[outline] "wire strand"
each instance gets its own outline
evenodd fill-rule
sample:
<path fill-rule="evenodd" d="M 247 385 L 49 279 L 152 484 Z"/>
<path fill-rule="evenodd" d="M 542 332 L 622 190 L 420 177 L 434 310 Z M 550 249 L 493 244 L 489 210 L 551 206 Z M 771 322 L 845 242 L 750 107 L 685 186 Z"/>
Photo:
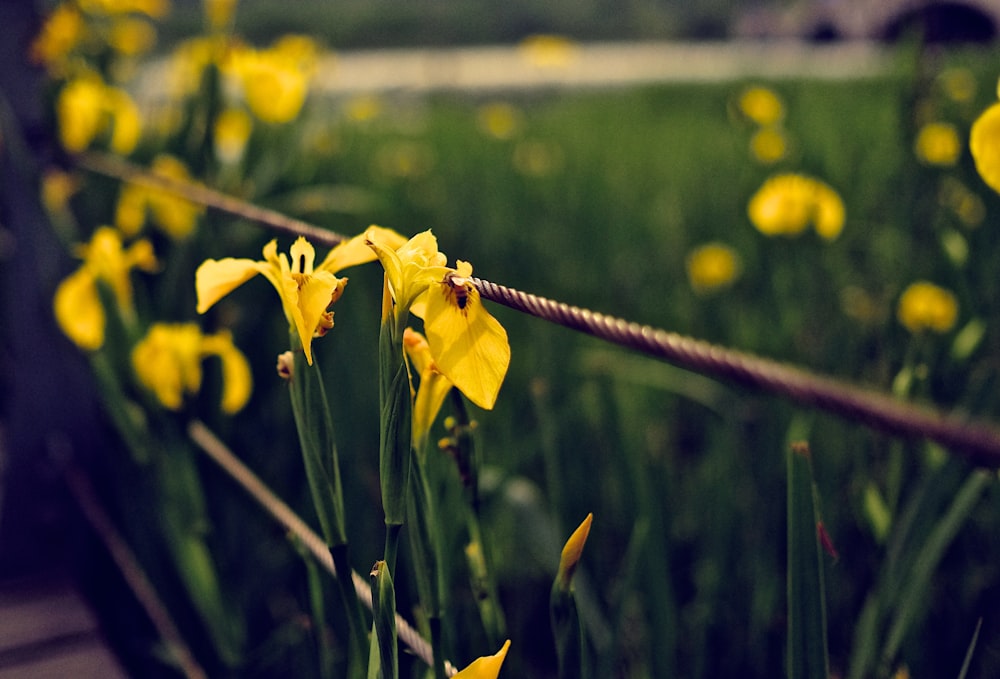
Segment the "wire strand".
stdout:
<path fill-rule="evenodd" d="M 538 296 L 478 278 L 471 278 L 483 298 L 533 316 L 646 354 L 688 370 L 721 380 L 758 389 L 787 398 L 795 403 L 820 409 L 893 435 L 928 438 L 962 455 L 975 464 L 995 468 L 1000 466 L 1000 428 L 993 424 L 955 415 L 948 415 L 937 409 L 902 402 L 880 393 L 775 361 Z M 89 152 L 75 157 L 79 166 L 95 173 L 171 192 L 195 202 L 250 220 L 292 235 L 302 235 L 319 244 L 333 246 L 345 240 L 345 236 L 258 206 L 198 184 L 157 175 L 118 157 L 103 153 Z"/>

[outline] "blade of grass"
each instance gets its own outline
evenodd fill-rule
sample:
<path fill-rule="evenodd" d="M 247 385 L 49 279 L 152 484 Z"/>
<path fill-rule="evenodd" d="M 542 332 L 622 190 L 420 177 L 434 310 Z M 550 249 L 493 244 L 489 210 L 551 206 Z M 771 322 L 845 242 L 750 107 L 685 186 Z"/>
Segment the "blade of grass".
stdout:
<path fill-rule="evenodd" d="M 792 679 L 826 679 L 829 674 L 822 548 L 817 537 L 818 515 L 816 502 L 817 496 L 809 447 L 804 443 L 793 443 L 788 456 L 788 513 L 787 526 L 788 548 L 788 676 Z"/>

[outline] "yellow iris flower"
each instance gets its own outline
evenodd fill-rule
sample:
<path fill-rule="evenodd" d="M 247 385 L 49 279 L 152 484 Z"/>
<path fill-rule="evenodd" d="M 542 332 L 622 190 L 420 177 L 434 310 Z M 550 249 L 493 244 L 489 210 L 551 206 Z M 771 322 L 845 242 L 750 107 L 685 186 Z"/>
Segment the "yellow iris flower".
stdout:
<path fill-rule="evenodd" d="M 204 313 L 223 297 L 258 274 L 263 275 L 278 292 L 286 318 L 298 337 L 308 362 L 312 364 L 312 337 L 324 335 L 333 325 L 333 314 L 326 309 L 340 297 L 348 279 L 335 276 L 336 272 L 348 267 L 375 260 L 375 256 L 365 245 L 365 236 L 358 236 L 331 249 L 319 266 L 314 266 L 316 256 L 314 247 L 303 237 L 299 237 L 290 248 L 290 258 L 277 252 L 277 240 L 272 240 L 263 249 L 264 261 L 230 258 L 203 261 L 196 272 L 197 313 Z M 382 237 L 393 238 L 387 234 Z"/>
<path fill-rule="evenodd" d="M 135 149 L 141 134 L 141 117 L 138 107 L 124 90 L 106 85 L 97 74 L 87 73 L 68 82 L 60 91 L 56 104 L 56 110 L 60 139 L 65 150 L 76 153 L 85 150 L 98 135 L 106 131 L 110 125 L 111 134 L 109 145 L 114 152 L 125 155 L 130 153 Z"/>
<path fill-rule="evenodd" d="M 509 365 L 510 349 L 506 332 L 500 324 L 482 305 L 479 292 L 471 282 L 472 266 L 467 262 L 458 261 L 455 269 L 446 266 L 446 256 L 438 251 L 436 239 L 430 231 L 419 233 L 396 250 L 381 240 L 376 232 L 370 231 L 368 241 L 384 267 L 387 294 L 384 298 L 383 320 L 393 313 L 398 323 L 409 312 L 424 320 L 424 331 L 436 366 L 470 401 L 485 409 L 492 409 Z"/>
<path fill-rule="evenodd" d="M 958 316 L 958 303 L 954 294 L 946 289 L 925 281 L 919 281 L 908 286 L 899 299 L 897 311 L 897 318 L 909 331 L 916 334 L 928 330 L 938 333 L 946 333 L 954 327 Z"/>
<path fill-rule="evenodd" d="M 455 675 L 454 679 L 496 679 L 509 649 L 510 644 L 510 640 L 507 640 L 499 651 L 494 655 L 481 657 L 474 661 L 468 666 Z"/>
<path fill-rule="evenodd" d="M 184 394 L 194 394 L 200 389 L 202 378 L 201 361 L 210 355 L 221 358 L 223 378 L 222 410 L 229 415 L 238 412 L 248 402 L 252 389 L 252 377 L 247 359 L 235 346 L 228 331 L 205 336 L 195 323 L 172 324 L 158 323 L 152 325 L 144 338 L 134 347 L 131 357 L 134 370 L 141 383 L 154 394 L 163 406 L 171 410 L 179 410 L 182 405 Z"/>
<path fill-rule="evenodd" d="M 57 322 L 65 334 L 81 348 L 90 351 L 98 350 L 104 344 L 106 317 L 98 289 L 99 282 L 108 286 L 113 293 L 121 313 L 127 317 L 133 314 L 132 288 L 129 273 L 134 267 L 148 272 L 156 269 L 157 263 L 150 241 L 141 239 L 125 249 L 120 232 L 110 227 L 101 227 L 95 231 L 89 244 L 80 246 L 77 253 L 84 259 L 82 266 L 57 286 L 54 298 L 54 311 Z"/>
<path fill-rule="evenodd" d="M 820 236 L 826 240 L 834 240 L 842 232 L 845 220 L 845 208 L 842 200 L 835 190 L 820 180 L 796 174 L 779 174 L 768 179 L 753 196 L 748 205 L 748 216 L 756 229 L 766 236 L 797 236 L 812 224 Z"/>
<path fill-rule="evenodd" d="M 125 183 L 122 187 L 116 211 L 116 225 L 127 235 L 135 234 L 140 230 L 145 222 L 147 211 L 151 214 L 154 222 L 168 235 L 175 240 L 181 240 L 189 236 L 196 226 L 198 217 L 205 211 L 203 207 L 171 193 L 134 184 Z M 170 179 L 193 182 L 185 164 L 173 156 L 160 153 L 154 160 L 150 168 L 152 173 Z"/>
<path fill-rule="evenodd" d="M 303 36 L 284 36 L 268 49 L 260 50 L 244 47 L 233 50 L 229 60 L 224 66 L 225 72 L 236 77 L 240 84 L 248 107 L 261 120 L 268 123 L 281 124 L 294 120 L 301 110 L 307 97 L 317 58 L 318 48 L 311 40 Z"/>
<path fill-rule="evenodd" d="M 983 112 L 971 127 L 969 145 L 978 172 L 986 184 L 995 191 L 1000 192 L 1000 103 L 995 103 Z"/>

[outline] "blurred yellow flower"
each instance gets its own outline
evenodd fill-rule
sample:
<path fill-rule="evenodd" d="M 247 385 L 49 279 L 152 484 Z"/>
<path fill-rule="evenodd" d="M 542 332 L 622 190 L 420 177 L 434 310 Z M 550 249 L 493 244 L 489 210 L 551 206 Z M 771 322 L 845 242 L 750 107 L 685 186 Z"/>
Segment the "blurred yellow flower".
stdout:
<path fill-rule="evenodd" d="M 492 409 L 509 366 L 510 348 L 506 332 L 497 320 L 483 307 L 478 290 L 471 282 L 472 265 L 459 260 L 454 269 L 446 266 L 446 256 L 438 251 L 436 239 L 429 230 L 415 236 L 401 246 L 393 247 L 375 232 L 370 232 L 368 243 L 376 253 L 385 270 L 386 288 L 391 299 L 391 306 L 383 304 L 383 321 L 391 313 L 399 320 L 410 312 L 424 320 L 424 331 L 434 362 L 441 373 L 472 402 L 485 409 Z"/>
<path fill-rule="evenodd" d="M 366 235 L 361 235 L 333 247 L 319 266 L 314 266 L 316 249 L 303 237 L 299 237 L 290 248 L 290 258 L 277 252 L 277 240 L 272 240 L 263 249 L 264 261 L 230 258 L 204 261 L 196 271 L 197 313 L 204 313 L 223 297 L 258 274 L 263 275 L 279 294 L 284 314 L 301 345 L 308 362 L 312 364 L 311 344 L 314 337 L 322 337 L 333 325 L 333 313 L 326 309 L 340 297 L 347 282 L 347 278 L 339 278 L 334 274 L 345 268 L 374 260 L 376 255 L 366 246 Z"/>
<path fill-rule="evenodd" d="M 60 140 L 67 151 L 78 152 L 85 150 L 97 136 L 111 127 L 110 147 L 117 153 L 125 155 L 131 152 L 138 143 L 141 132 L 141 118 L 138 108 L 126 92 L 120 89 L 108 86 L 95 73 L 86 73 L 66 83 L 60 92 L 56 104 L 56 113 L 59 129 Z"/>
<path fill-rule="evenodd" d="M 145 223 L 147 211 L 156 225 L 174 240 L 181 240 L 190 235 L 196 226 L 198 217 L 204 212 L 204 207 L 169 192 L 128 183 L 122 186 L 116 211 L 116 226 L 127 235 L 135 235 Z M 155 158 L 150 168 L 151 173 L 167 178 L 187 182 L 193 181 L 185 165 L 173 156 L 162 154 Z"/>
<path fill-rule="evenodd" d="M 79 10 L 70 3 L 64 3 L 57 6 L 47 17 L 39 33 L 30 47 L 29 56 L 32 62 L 42 64 L 51 70 L 61 64 L 79 43 L 84 35 L 85 31 L 84 19 Z"/>
<path fill-rule="evenodd" d="M 58 285 L 54 297 L 54 313 L 61 330 L 80 348 L 90 351 L 99 349 L 104 344 L 106 317 L 98 289 L 99 284 L 106 285 L 113 294 L 120 313 L 127 318 L 133 315 L 133 295 L 129 272 L 135 268 L 146 271 L 153 271 L 158 267 L 151 243 L 145 239 L 137 241 L 126 249 L 119 232 L 111 227 L 100 227 L 94 233 L 90 242 L 77 248 L 77 253 L 83 260 L 82 266 Z"/>
<path fill-rule="evenodd" d="M 727 286 L 735 280 L 740 273 L 741 265 L 738 253 L 729 246 L 719 243 L 709 243 L 695 249 L 686 257 L 686 268 L 690 284 L 696 292 L 708 292 Z"/>
<path fill-rule="evenodd" d="M 1000 193 L 1000 103 L 995 103 L 981 114 L 972 126 L 969 143 L 971 152 L 978 172 L 988 186 Z"/>
<path fill-rule="evenodd" d="M 82 10 L 88 13 L 110 15 L 139 13 L 145 14 L 153 18 L 162 18 L 170 11 L 170 0 L 76 0 Z"/>
<path fill-rule="evenodd" d="M 751 153 L 756 160 L 763 164 L 772 164 L 784 158 L 787 153 L 787 141 L 785 133 L 779 127 L 765 127 L 756 131 L 752 136 L 750 142 Z"/>
<path fill-rule="evenodd" d="M 812 224 L 823 239 L 832 240 L 839 236 L 844 226 L 845 212 L 842 200 L 833 189 L 821 181 L 798 174 L 781 174 L 768 179 L 752 197 L 748 205 L 748 216 L 757 230 L 767 236 L 796 236 Z"/>
<path fill-rule="evenodd" d="M 67 172 L 51 169 L 45 172 L 42 178 L 42 202 L 49 213 L 59 213 L 67 210 L 70 198 L 79 190 L 81 183 L 79 178 Z"/>
<path fill-rule="evenodd" d="M 373 119 L 381 114 L 383 106 L 382 101 L 379 97 L 372 95 L 364 95 L 351 98 L 346 105 L 346 113 L 349 118 L 356 122 L 365 122 Z"/>
<path fill-rule="evenodd" d="M 131 355 L 133 369 L 140 382 L 153 393 L 164 407 L 171 410 L 180 410 L 185 394 L 195 394 L 201 388 L 202 374 L 201 362 L 207 357 L 216 356 L 221 359 L 223 380 L 222 409 L 225 413 L 232 414 L 241 410 L 249 399 L 252 389 L 252 378 L 249 365 L 245 357 L 233 344 L 231 335 L 226 331 L 204 336 L 196 323 L 171 324 L 154 322 L 145 336 L 134 348 Z"/>
<path fill-rule="evenodd" d="M 507 102 L 493 102 L 480 107 L 477 115 L 479 128 L 486 134 L 497 139 L 503 140 L 512 138 L 519 132 L 523 124 L 523 116 L 517 108 Z"/>
<path fill-rule="evenodd" d="M 247 143 L 252 132 L 253 122 L 250 116 L 242 109 L 232 108 L 226 108 L 215 118 L 213 139 L 216 158 L 224 165 L 232 165 L 241 161 L 244 155 Z"/>
<path fill-rule="evenodd" d="M 223 43 L 216 38 L 204 37 L 196 37 L 180 42 L 173 50 L 170 57 L 166 78 L 165 88 L 171 97 L 179 99 L 195 94 L 200 86 L 202 75 L 206 67 L 215 62 L 216 56 L 224 51 Z"/>
<path fill-rule="evenodd" d="M 507 640 L 497 654 L 490 656 L 483 656 L 472 662 L 471 664 L 454 676 L 454 679 L 497 679 L 502 665 L 507 654 L 511 641 Z"/>
<path fill-rule="evenodd" d="M 943 122 L 931 122 L 921 127 L 915 140 L 914 149 L 917 157 L 923 164 L 938 166 L 952 166 L 957 162 L 961 152 L 961 142 L 957 130 L 953 125 Z"/>
<path fill-rule="evenodd" d="M 565 36 L 551 35 L 535 35 L 524 38 L 518 46 L 518 50 L 524 60 L 533 66 L 540 68 L 566 68 L 579 58 L 579 49 L 575 42 Z"/>
<path fill-rule="evenodd" d="M 218 31 L 227 27 L 232 20 L 236 4 L 236 0 L 204 0 L 203 7 L 206 20 L 210 31 Z"/>
<path fill-rule="evenodd" d="M 270 49 L 260 50 L 244 47 L 234 50 L 227 64 L 227 70 L 236 75 L 242 86 L 244 97 L 251 112 L 264 122 L 278 124 L 290 122 L 298 116 L 304 104 L 315 67 L 317 48 L 311 40 L 302 36 L 287 36 L 277 41 Z"/>
<path fill-rule="evenodd" d="M 912 334 L 928 330 L 939 333 L 945 333 L 952 329 L 956 323 L 958 312 L 958 301 L 952 292 L 926 281 L 918 281 L 908 286 L 901 296 L 897 308 L 897 318 Z"/>
<path fill-rule="evenodd" d="M 769 88 L 761 86 L 753 86 L 743 90 L 738 99 L 738 106 L 743 115 L 755 123 L 762 126 L 773 126 L 784 118 L 784 105 L 776 92 Z"/>
<path fill-rule="evenodd" d="M 157 37 L 155 27 L 147 20 L 136 17 L 124 17 L 118 19 L 112 24 L 108 37 L 108 44 L 119 53 L 125 56 L 135 56 L 149 51 L 155 46 Z"/>
<path fill-rule="evenodd" d="M 513 152 L 513 167 L 525 176 L 534 177 L 544 177 L 549 176 L 557 172 L 563 167 L 564 155 L 561 147 L 552 142 L 535 140 L 524 140 L 517 143 Z"/>
<path fill-rule="evenodd" d="M 976 227 L 984 221 L 986 216 L 986 208 L 980 196 L 972 191 L 960 181 L 953 177 L 947 176 L 942 178 L 938 196 L 939 201 L 942 206 L 951 210 L 966 227 Z"/>
<path fill-rule="evenodd" d="M 959 67 L 954 67 L 943 70 L 938 76 L 938 82 L 945 95 L 954 102 L 963 103 L 971 101 L 976 94 L 977 86 L 975 78 L 969 68 Z"/>

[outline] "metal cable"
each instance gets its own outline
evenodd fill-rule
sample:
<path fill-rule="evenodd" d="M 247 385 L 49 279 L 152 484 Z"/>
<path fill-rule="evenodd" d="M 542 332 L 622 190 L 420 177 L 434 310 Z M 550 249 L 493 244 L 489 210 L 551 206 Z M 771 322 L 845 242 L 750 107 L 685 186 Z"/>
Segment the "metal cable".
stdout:
<path fill-rule="evenodd" d="M 896 400 L 883 394 L 809 372 L 805 370 L 648 326 L 641 325 L 510 288 L 478 278 L 471 278 L 482 297 L 505 306 L 624 347 L 639 351 L 686 369 L 721 380 L 755 388 L 788 398 L 797 404 L 818 408 L 894 435 L 931 439 L 983 466 L 1000 468 L 1000 429 L 995 425 Z M 227 195 L 200 185 L 157 175 L 113 155 L 90 152 L 75 157 L 79 166 L 96 173 L 171 192 L 195 202 L 254 221 L 286 233 L 305 236 L 316 243 L 332 247 L 347 237 Z"/>

